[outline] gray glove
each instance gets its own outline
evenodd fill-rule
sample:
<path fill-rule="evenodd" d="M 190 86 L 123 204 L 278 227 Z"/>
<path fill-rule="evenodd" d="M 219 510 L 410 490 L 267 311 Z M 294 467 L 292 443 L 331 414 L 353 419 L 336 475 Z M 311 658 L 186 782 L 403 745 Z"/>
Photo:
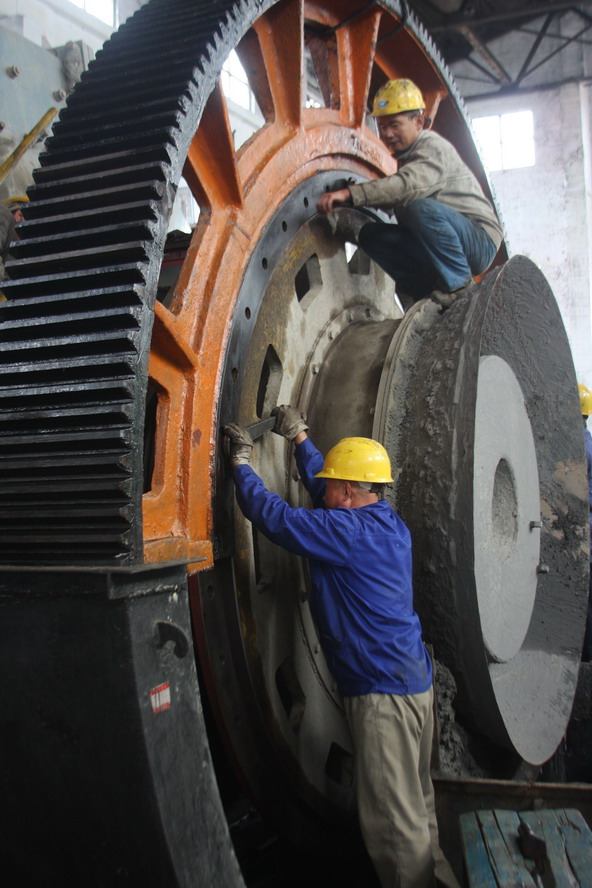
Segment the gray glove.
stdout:
<path fill-rule="evenodd" d="M 273 432 L 291 441 L 302 431 L 308 431 L 309 427 L 303 419 L 299 410 L 295 407 L 288 405 L 282 405 L 273 409 L 271 413 L 276 419 Z"/>
<path fill-rule="evenodd" d="M 223 431 L 229 442 L 229 456 L 230 462 L 233 467 L 243 465 L 250 465 L 254 443 L 248 431 L 243 427 L 234 423 L 229 423 L 223 427 Z"/>

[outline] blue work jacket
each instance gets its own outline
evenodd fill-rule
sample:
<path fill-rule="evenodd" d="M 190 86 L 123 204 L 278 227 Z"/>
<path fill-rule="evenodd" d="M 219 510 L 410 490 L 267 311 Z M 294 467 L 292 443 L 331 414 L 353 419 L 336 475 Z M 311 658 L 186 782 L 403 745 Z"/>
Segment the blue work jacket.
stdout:
<path fill-rule="evenodd" d="M 293 508 L 266 489 L 258 475 L 248 465 L 234 468 L 237 499 L 243 514 L 269 539 L 288 550 L 309 559 L 312 584 L 309 602 L 327 663 L 342 696 L 356 696 L 370 693 L 415 694 L 428 690 L 432 682 L 431 662 L 421 638 L 421 625 L 413 607 L 411 541 L 407 526 L 385 500 L 352 509 L 343 508 L 329 509 L 320 507 L 326 481 L 313 477 L 323 466 L 322 456 L 308 438 L 296 446 L 296 460 L 301 477 L 317 508 Z"/>
<path fill-rule="evenodd" d="M 590 536 L 591 543 L 590 554 L 590 561 L 592 564 L 592 435 L 586 426 L 585 429 L 585 442 L 588 482 L 589 500 L 590 516 L 589 514 Z"/>

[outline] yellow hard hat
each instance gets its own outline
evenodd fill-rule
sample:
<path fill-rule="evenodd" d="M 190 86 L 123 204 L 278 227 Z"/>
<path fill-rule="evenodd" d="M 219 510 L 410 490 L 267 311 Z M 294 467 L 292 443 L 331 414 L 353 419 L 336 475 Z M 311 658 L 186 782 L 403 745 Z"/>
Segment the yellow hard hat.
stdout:
<path fill-rule="evenodd" d="M 340 440 L 326 455 L 323 468 L 315 477 L 380 484 L 392 482 L 390 459 L 384 447 L 378 442 L 372 439 L 361 437 L 348 437 Z"/>
<path fill-rule="evenodd" d="M 425 104 L 421 91 L 411 80 L 405 79 L 388 80 L 377 92 L 374 98 L 373 109 L 371 116 L 378 117 L 402 113 L 407 111 L 424 110 Z"/>
<path fill-rule="evenodd" d="M 578 384 L 581 409 L 581 414 L 588 416 L 592 414 L 592 390 L 583 384 Z"/>
<path fill-rule="evenodd" d="M 13 196 L 3 201 L 4 206 L 11 210 L 16 209 L 25 204 L 29 202 L 29 198 L 25 195 L 20 195 L 16 196 Z"/>

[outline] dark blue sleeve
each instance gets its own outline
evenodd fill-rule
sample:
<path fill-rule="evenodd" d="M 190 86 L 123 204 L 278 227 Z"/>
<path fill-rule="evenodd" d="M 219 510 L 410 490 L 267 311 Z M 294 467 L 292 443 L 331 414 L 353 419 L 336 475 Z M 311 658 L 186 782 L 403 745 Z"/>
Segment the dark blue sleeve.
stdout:
<path fill-rule="evenodd" d="M 297 554 L 340 567 L 347 563 L 354 532 L 354 523 L 346 508 L 333 510 L 319 509 L 292 508 L 278 496 L 267 490 L 258 475 L 248 466 L 238 466 L 233 469 L 237 500 L 243 514 L 263 533 L 273 542 Z"/>
<path fill-rule="evenodd" d="M 311 498 L 314 508 L 321 508 L 323 505 L 323 499 L 326 487 L 326 483 L 325 479 L 315 477 L 316 473 L 322 470 L 324 461 L 322 455 L 312 442 L 308 437 L 295 447 L 295 458 L 299 474 L 304 485 Z"/>
<path fill-rule="evenodd" d="M 589 499 L 590 508 L 592 511 L 592 436 L 589 430 L 586 427 L 585 432 L 585 446 L 586 450 L 587 472 L 588 479 Z"/>

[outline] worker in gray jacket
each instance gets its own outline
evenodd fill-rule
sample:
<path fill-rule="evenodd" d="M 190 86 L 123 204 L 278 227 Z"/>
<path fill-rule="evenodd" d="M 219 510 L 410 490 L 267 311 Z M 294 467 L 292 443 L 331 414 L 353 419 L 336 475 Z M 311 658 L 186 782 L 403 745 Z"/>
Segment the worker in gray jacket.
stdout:
<path fill-rule="evenodd" d="M 390 80 L 376 93 L 372 115 L 377 118 L 379 137 L 398 161 L 398 171 L 392 175 L 323 194 L 316 205 L 321 214 L 331 214 L 338 206 L 379 207 L 395 212 L 399 224 L 374 222 L 363 225 L 357 239 L 362 249 L 395 279 L 399 296 L 404 304 L 429 296 L 440 305 L 447 307 L 472 284 L 473 276 L 487 271 L 504 236 L 494 210 L 475 177 L 449 142 L 435 132 L 425 129 L 424 100 L 419 88 L 409 80 Z"/>
<path fill-rule="evenodd" d="M 13 215 L 7 207 L 0 205 L 0 282 L 6 279 L 5 263 L 10 258 L 9 253 L 10 243 L 18 239 L 15 229 L 15 221 Z M 5 297 L 1 293 L 0 301 L 6 301 Z"/>

